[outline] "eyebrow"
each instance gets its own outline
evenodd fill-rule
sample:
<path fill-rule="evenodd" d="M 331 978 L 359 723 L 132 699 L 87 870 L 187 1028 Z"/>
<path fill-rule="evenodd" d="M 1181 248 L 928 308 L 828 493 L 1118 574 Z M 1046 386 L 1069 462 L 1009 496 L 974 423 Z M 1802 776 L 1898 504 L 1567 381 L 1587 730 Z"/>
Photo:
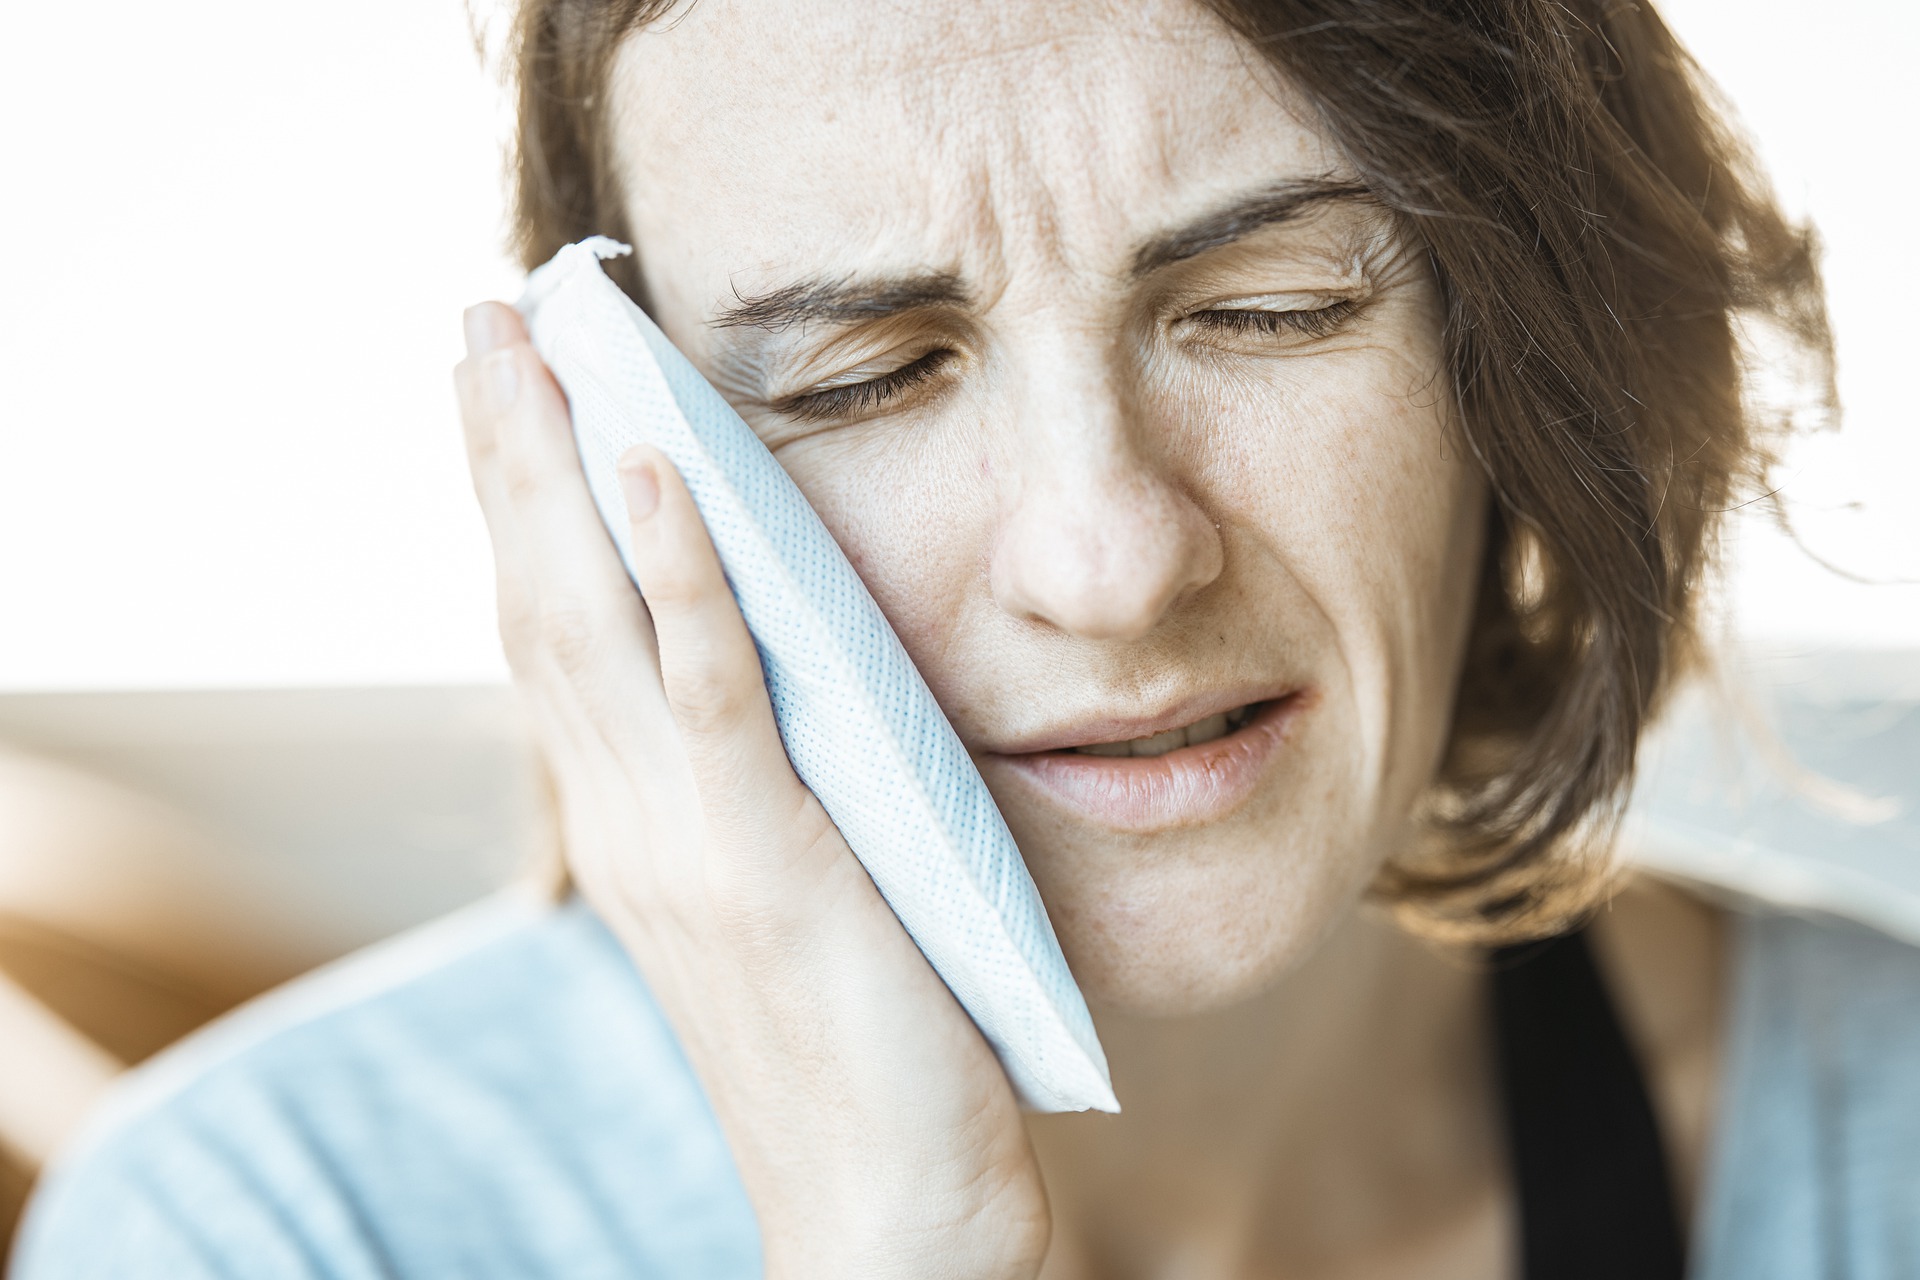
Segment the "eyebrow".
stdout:
<path fill-rule="evenodd" d="M 849 323 L 883 318 L 909 311 L 967 304 L 969 296 L 956 275 L 949 272 L 929 272 L 882 279 L 804 280 L 763 295 L 749 297 L 736 294 L 737 304 L 723 309 L 708 323 L 715 328 L 753 327 L 775 332 L 806 322 Z"/>
<path fill-rule="evenodd" d="M 849 324 L 939 307 L 965 307 L 971 298 L 958 276 L 951 272 L 930 271 L 890 277 L 803 280 L 762 295 L 736 295 L 736 304 L 721 309 L 708 323 L 712 328 L 755 328 L 775 333 L 805 323 Z M 1129 272 L 1134 279 L 1232 243 L 1266 227 L 1292 220 L 1329 201 L 1372 199 L 1367 187 L 1328 179 L 1287 180 L 1232 200 L 1146 242 L 1134 253 Z"/>
<path fill-rule="evenodd" d="M 1293 220 L 1323 204 L 1335 201 L 1370 201 L 1371 192 L 1362 185 L 1328 179 L 1289 180 L 1237 198 L 1145 243 L 1135 252 L 1130 271 L 1135 280 L 1160 269 L 1235 242 L 1263 228 Z"/>

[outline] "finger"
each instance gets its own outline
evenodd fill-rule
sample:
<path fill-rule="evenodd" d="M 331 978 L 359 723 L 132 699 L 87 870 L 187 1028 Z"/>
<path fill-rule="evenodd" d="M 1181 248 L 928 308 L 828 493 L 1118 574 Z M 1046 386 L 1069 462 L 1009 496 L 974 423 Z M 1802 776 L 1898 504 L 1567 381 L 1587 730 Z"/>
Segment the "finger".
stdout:
<path fill-rule="evenodd" d="M 518 393 L 518 363 L 513 356 L 499 353 L 510 344 L 527 342 L 526 329 L 517 312 L 501 303 L 483 302 L 468 309 L 462 317 L 468 355 L 454 368 L 454 382 L 477 493 L 485 506 L 493 496 L 488 487 L 498 474 L 491 469 L 498 459 L 499 429 L 503 413 Z"/>
<path fill-rule="evenodd" d="M 470 356 L 453 367 L 453 380 L 468 457 L 470 476 L 493 550 L 501 636 L 509 661 L 517 667 L 530 649 L 518 639 L 525 619 L 531 616 L 533 590 L 523 548 L 509 504 L 501 496 L 494 429 L 496 417 L 491 404 L 492 388 L 483 378 L 482 358 L 492 346 L 475 340 L 474 312 L 469 310 L 467 328 Z"/>
<path fill-rule="evenodd" d="M 476 488 L 494 543 L 502 581 L 502 630 L 514 667 L 555 685 L 570 705 L 562 716 L 583 720 L 621 754 L 643 766 L 660 764 L 663 729 L 669 721 L 649 620 L 594 508 L 575 449 L 565 396 L 533 348 L 521 338 L 525 329 L 510 315 L 493 330 L 510 340 L 465 361 L 456 372 Z"/>
<path fill-rule="evenodd" d="M 534 621 L 538 602 L 537 577 L 529 560 L 525 538 L 501 477 L 497 445 L 496 370 L 487 364 L 484 349 L 460 363 L 453 371 L 474 492 L 480 506 L 493 550 L 500 635 L 510 664 L 521 677 L 542 674 L 543 663 L 538 659 Z"/>
<path fill-rule="evenodd" d="M 604 690 L 657 670 L 657 656 L 647 615 L 594 505 L 576 450 L 565 396 L 531 346 L 515 342 L 485 357 L 513 361 L 514 398 L 500 413 L 497 429 L 500 484 L 524 537 L 540 600 L 540 643 L 557 665 L 585 689 Z M 657 688 L 657 679 L 637 682 Z"/>
<path fill-rule="evenodd" d="M 507 345 L 529 340 L 523 322 L 516 311 L 499 302 L 484 302 L 467 309 L 462 318 L 468 355 L 454 369 L 456 393 L 461 411 L 463 429 L 471 458 L 492 456 L 496 447 L 497 405 L 511 401 L 514 388 L 509 381 L 514 368 L 512 360 L 488 357 Z"/>
<path fill-rule="evenodd" d="M 526 342 L 530 338 L 523 319 L 515 309 L 503 303 L 488 300 L 470 307 L 463 315 L 463 325 L 468 357 L 477 357 L 514 342 Z"/>
<path fill-rule="evenodd" d="M 593 545 L 608 542 L 603 528 L 570 499 L 587 491 L 573 443 L 566 397 L 530 343 L 524 323 L 516 311 L 499 303 L 481 303 L 465 312 L 464 323 L 469 355 L 454 371 L 470 453 L 476 464 L 476 482 L 492 489 L 481 494 L 483 503 L 506 497 L 517 509 L 536 515 L 564 514 L 577 532 L 594 530 Z"/>
<path fill-rule="evenodd" d="M 663 687 L 709 818 L 752 826 L 791 821 L 795 807 L 817 809 L 793 773 L 778 734 L 757 652 L 704 523 L 679 473 L 662 453 L 647 446 L 636 446 L 621 457 L 619 473 L 630 519 L 633 565 L 653 621 Z M 777 843 L 791 847 L 796 833 L 788 830 Z"/>

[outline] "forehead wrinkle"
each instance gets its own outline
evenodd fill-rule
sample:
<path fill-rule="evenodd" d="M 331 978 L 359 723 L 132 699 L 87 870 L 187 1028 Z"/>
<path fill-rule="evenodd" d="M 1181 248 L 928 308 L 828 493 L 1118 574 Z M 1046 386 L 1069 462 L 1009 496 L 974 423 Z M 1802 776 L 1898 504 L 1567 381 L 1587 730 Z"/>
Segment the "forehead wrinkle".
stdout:
<path fill-rule="evenodd" d="M 1233 31 L 1205 4 L 1190 0 L 1083 0 L 1078 4 L 1045 4 L 985 5 L 976 0 L 956 0 L 942 7 L 922 2 L 915 10 L 914 36 L 904 52 L 893 50 L 888 65 L 907 68 L 919 75 L 996 60 L 1027 58 L 1059 53 L 1081 45 L 1110 45 L 1116 41 L 1162 49 L 1172 43 L 1208 44 Z"/>
<path fill-rule="evenodd" d="M 801 208 L 823 215 L 827 239 L 749 233 L 728 252 L 749 290 L 777 288 L 808 267 L 827 279 L 875 258 L 965 273 L 979 315 L 1016 287 L 1042 298 L 1074 277 L 1105 292 L 1126 277 L 1127 263 L 1143 235 L 1166 223 L 1166 206 L 1223 184 L 1218 159 L 1247 179 L 1246 144 L 1265 137 L 1270 97 L 1247 85 L 1243 42 L 1196 4 L 1129 5 L 1126 23 L 1090 24 L 1084 7 L 977 11 L 972 5 L 930 5 L 935 21 L 896 22 L 853 5 L 837 14 L 761 12 L 778 29 L 746 50 L 714 22 L 720 12 L 748 17 L 738 0 L 707 0 L 710 31 L 660 31 L 643 66 L 628 62 L 615 98 L 632 148 L 621 147 L 624 175 L 653 174 L 627 187 L 635 238 L 650 259 L 681 230 L 715 257 L 715 226 L 672 197 L 675 170 L 695 163 L 708 176 L 700 198 L 752 204 L 754 173 L 821 145 L 814 163 L 836 177 L 802 192 Z M 773 128 L 782 150 L 764 155 L 763 130 L 737 129 L 715 141 L 699 129 L 705 103 L 727 118 L 765 115 L 792 123 Z M 694 137 L 668 146 L 642 141 L 683 92 Z M 730 293 L 725 277 L 698 285 L 682 276 L 680 305 L 711 316 Z M 866 116 L 895 121 L 875 146 L 848 148 L 849 126 Z M 803 35 L 821 56 L 782 62 L 785 35 Z M 706 46 L 700 56 L 665 53 L 689 36 Z M 739 63 L 723 77 L 712 74 L 709 55 Z M 808 15 L 823 22 L 820 31 L 795 26 Z M 1169 93 L 1170 75 L 1193 92 Z M 1196 110 L 1213 122 L 1199 134 Z"/>
<path fill-rule="evenodd" d="M 1101 175 L 1140 168 L 1164 185 L 1175 178 L 1173 112 L 1156 102 L 1143 112 L 1137 105 L 1152 99 L 1124 88 L 1133 81 L 1129 57 L 1061 61 L 1071 44 L 1096 42 L 1089 36 L 1080 42 L 1049 38 L 959 60 L 961 65 L 975 70 L 988 59 L 1020 58 L 1028 74 L 974 75 L 949 64 L 954 74 L 909 77 L 899 83 L 904 113 L 923 120 L 940 145 L 924 153 L 923 174 L 951 191 L 945 207 L 968 210 L 976 249 L 1004 275 L 1016 260 L 1049 272 L 1113 278 L 1111 265 L 1082 262 L 1086 251 L 1133 240 L 1129 225 L 1140 192 L 1129 198 Z M 1075 234 L 1090 218 L 1097 228 L 1092 235 Z M 1089 67 L 1109 67 L 1112 74 L 1089 73 Z M 961 166 L 951 162 L 971 153 Z"/>

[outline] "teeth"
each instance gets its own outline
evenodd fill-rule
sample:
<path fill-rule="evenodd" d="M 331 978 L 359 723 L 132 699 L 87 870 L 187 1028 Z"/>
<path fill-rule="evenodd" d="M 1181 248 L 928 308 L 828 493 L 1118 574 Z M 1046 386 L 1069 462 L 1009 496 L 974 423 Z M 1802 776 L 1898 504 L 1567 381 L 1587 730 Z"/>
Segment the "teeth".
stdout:
<path fill-rule="evenodd" d="M 1178 728 L 1140 739 L 1133 740 L 1130 744 L 1134 757 L 1159 756 L 1188 745 L 1187 731 L 1185 728 Z"/>
<path fill-rule="evenodd" d="M 1074 749 L 1079 753 L 1105 757 L 1156 757 L 1189 745 L 1202 744 L 1222 737 L 1244 725 L 1251 718 L 1253 707 L 1242 707 L 1231 712 L 1212 715 L 1193 724 L 1135 740 L 1087 745 Z"/>
<path fill-rule="evenodd" d="M 1186 737 L 1188 745 L 1198 745 L 1224 736 L 1229 732 L 1228 717 L 1224 712 L 1204 719 L 1187 728 Z"/>

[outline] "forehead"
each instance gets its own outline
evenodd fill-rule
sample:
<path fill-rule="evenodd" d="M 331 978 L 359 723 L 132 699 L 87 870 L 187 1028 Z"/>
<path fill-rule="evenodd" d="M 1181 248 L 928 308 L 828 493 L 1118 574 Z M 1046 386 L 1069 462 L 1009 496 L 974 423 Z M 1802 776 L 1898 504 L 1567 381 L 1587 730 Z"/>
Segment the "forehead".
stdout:
<path fill-rule="evenodd" d="M 804 271 L 815 275 L 886 265 L 952 271 L 992 286 L 1031 264 L 1104 272 L 1154 230 L 1261 184 L 1341 173 L 1340 162 L 1281 80 L 1204 8 L 1187 0 L 701 0 L 625 41 L 610 85 L 615 149 L 635 234 L 655 286 L 711 295 L 755 291 Z M 680 299 L 704 308 L 710 296 Z"/>

